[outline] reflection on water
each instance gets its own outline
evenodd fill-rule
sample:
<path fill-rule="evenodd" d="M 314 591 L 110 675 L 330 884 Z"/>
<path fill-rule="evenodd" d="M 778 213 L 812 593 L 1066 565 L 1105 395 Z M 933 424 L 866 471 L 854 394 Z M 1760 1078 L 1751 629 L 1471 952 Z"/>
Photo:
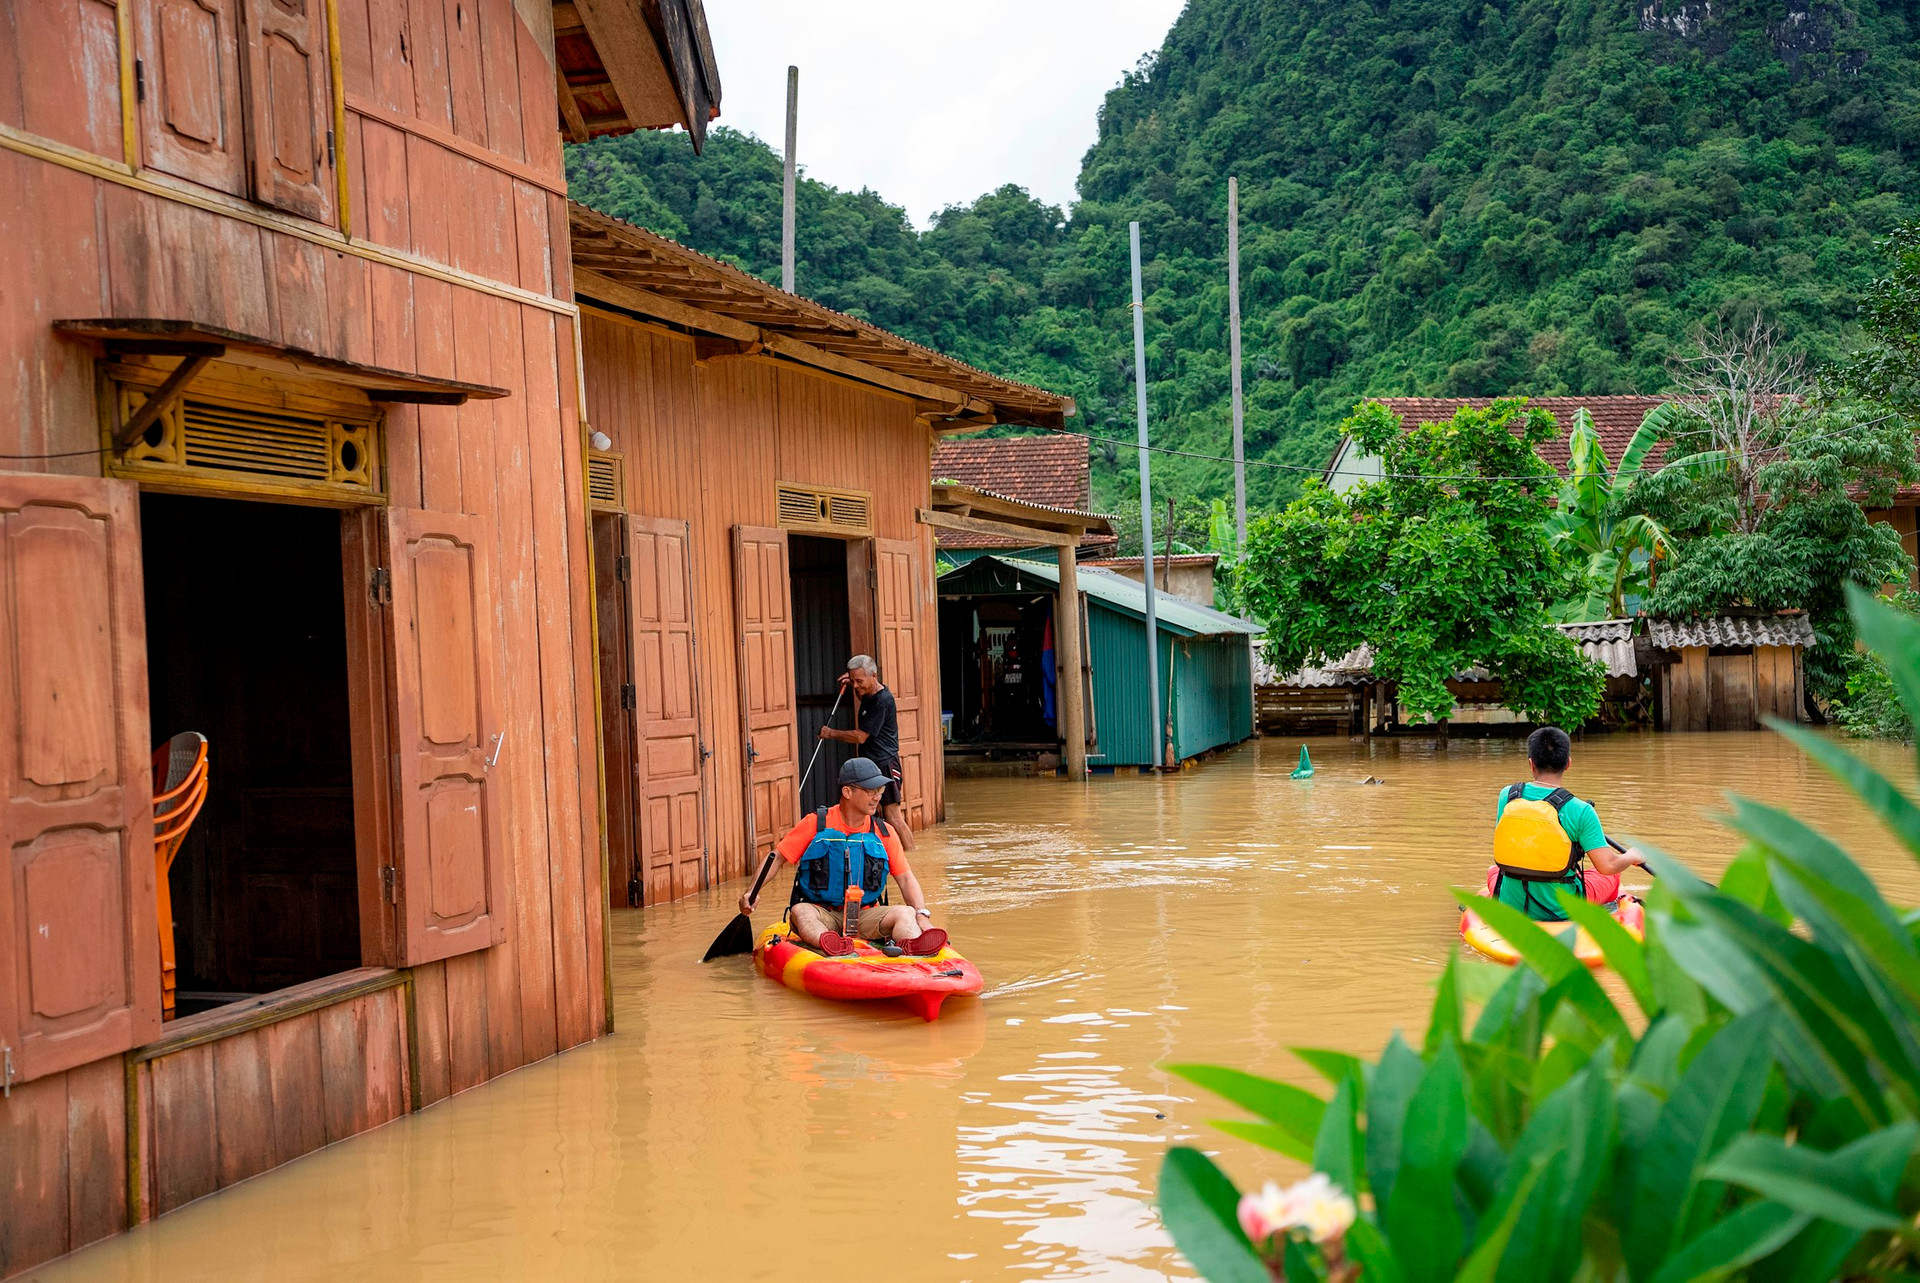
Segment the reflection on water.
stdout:
<path fill-rule="evenodd" d="M 1080 788 L 1061 781 L 954 781 L 948 824 L 924 837 L 914 862 L 939 914 L 988 979 L 982 1001 L 954 1000 L 933 1026 L 900 1011 L 826 1004 L 758 979 L 745 962 L 697 963 L 739 888 L 614 919 L 618 1034 L 281 1169 L 42 1272 L 51 1278 L 356 1277 L 738 1278 L 793 1266 L 950 1278 L 1136 1279 L 1184 1276 L 1150 1208 L 1155 1170 L 1168 1142 L 1191 1139 L 1217 1150 L 1242 1181 L 1285 1174 L 1283 1161 L 1204 1127 L 1229 1108 L 1195 1096 L 1156 1066 L 1180 1059 L 1219 1060 L 1313 1082 L 1284 1048 L 1309 1044 L 1372 1053 L 1396 1026 L 1418 1036 L 1436 971 L 1459 945 L 1448 885 L 1474 885 L 1483 873 L 1495 791 L 1525 774 L 1518 743 L 1313 741 L 1316 778 L 1290 781 L 1298 741 L 1254 743 L 1174 779 L 1102 778 Z M 1859 853 L 1899 901 L 1920 902 L 1920 871 L 1776 736 L 1621 736 L 1578 745 L 1570 786 L 1594 800 L 1610 833 L 1663 846 L 1716 873 L 1735 852 L 1731 837 L 1702 818 L 1730 788 L 1797 809 Z M 1899 780 L 1912 775 L 1905 750 L 1863 748 Z"/>

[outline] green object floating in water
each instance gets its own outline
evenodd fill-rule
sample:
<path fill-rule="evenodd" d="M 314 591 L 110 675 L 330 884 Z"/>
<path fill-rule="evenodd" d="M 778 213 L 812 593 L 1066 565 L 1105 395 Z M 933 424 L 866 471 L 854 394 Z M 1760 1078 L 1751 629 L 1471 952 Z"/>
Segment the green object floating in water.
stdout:
<path fill-rule="evenodd" d="M 1302 745 L 1298 765 L 1290 774 L 1290 778 L 1297 779 L 1313 778 L 1314 768 L 1311 762 L 1307 747 Z"/>

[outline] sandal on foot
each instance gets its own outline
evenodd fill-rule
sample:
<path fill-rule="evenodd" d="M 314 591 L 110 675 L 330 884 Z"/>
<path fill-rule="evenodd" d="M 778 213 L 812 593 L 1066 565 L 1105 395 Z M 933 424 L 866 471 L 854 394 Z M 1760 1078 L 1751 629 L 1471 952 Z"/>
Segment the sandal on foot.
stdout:
<path fill-rule="evenodd" d="M 947 945 L 948 933 L 940 928 L 929 928 L 913 939 L 901 943 L 907 954 L 918 957 L 931 956 L 937 954 Z"/>
<path fill-rule="evenodd" d="M 856 952 L 852 941 L 838 932 L 827 930 L 822 932 L 817 947 L 826 956 L 847 956 Z"/>

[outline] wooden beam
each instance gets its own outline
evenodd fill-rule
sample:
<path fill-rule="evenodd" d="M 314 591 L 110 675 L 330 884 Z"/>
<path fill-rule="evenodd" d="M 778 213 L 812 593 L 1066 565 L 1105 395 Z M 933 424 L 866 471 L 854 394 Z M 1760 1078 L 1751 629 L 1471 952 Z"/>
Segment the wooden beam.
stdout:
<path fill-rule="evenodd" d="M 592 135 L 575 99 L 564 70 L 556 64 L 557 96 L 562 123 L 570 140 L 576 143 L 586 143 Z"/>
<path fill-rule="evenodd" d="M 1023 526 L 1009 523 L 922 509 L 917 514 L 919 522 L 937 528 L 1009 539 L 1023 543 L 1066 548 L 1077 546 L 1082 534 L 1078 532 L 1063 532 Z"/>
<path fill-rule="evenodd" d="M 113 453 L 120 456 L 155 423 L 167 409 L 183 397 L 191 382 L 215 357 L 203 353 L 185 357 L 113 436 Z"/>
<path fill-rule="evenodd" d="M 757 342 L 702 335 L 695 335 L 694 342 L 696 363 L 704 363 L 715 359 L 755 355 L 762 350 L 762 345 Z"/>
<path fill-rule="evenodd" d="M 778 355 L 939 405 L 953 407 L 955 411 L 965 407 L 969 399 L 963 394 L 941 386 L 891 372 L 870 364 L 834 354 L 813 345 L 769 331 L 764 338 L 768 350 Z"/>
<path fill-rule="evenodd" d="M 688 328 L 746 342 L 759 342 L 761 335 L 758 327 L 676 301 L 654 293 L 622 284 L 590 270 L 578 267 L 575 272 L 575 293 L 624 309 L 682 325 Z"/>

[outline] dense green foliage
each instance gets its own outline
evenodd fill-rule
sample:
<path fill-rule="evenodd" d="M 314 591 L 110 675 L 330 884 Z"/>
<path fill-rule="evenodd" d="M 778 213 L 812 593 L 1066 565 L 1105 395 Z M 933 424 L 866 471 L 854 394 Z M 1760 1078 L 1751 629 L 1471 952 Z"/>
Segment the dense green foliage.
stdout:
<path fill-rule="evenodd" d="M 1601 985 L 1564 942 L 1511 908 L 1476 896 L 1458 896 L 1506 936 L 1524 960 L 1512 971 L 1451 960 L 1419 1050 L 1396 1036 L 1375 1064 L 1335 1051 L 1296 1053 L 1335 1086 L 1330 1101 L 1293 1085 L 1210 1065 L 1175 1065 L 1173 1070 L 1256 1116 L 1221 1129 L 1315 1167 L 1334 1187 L 1373 1202 L 1330 1218 L 1325 1194 L 1307 1206 L 1256 1193 L 1243 1200 L 1228 1177 L 1195 1148 L 1170 1151 L 1159 1184 L 1163 1218 L 1186 1258 L 1216 1283 L 1312 1278 L 1410 1283 L 1449 1279 L 1512 1283 L 1624 1278 L 1640 1283 L 1704 1279 L 1811 1280 L 1915 1277 L 1920 1184 L 1906 1177 L 1920 1150 L 1920 930 L 1840 847 L 1784 812 L 1736 797 L 1729 822 L 1749 843 L 1716 888 L 1656 851 L 1644 942 L 1635 939 L 1598 906 L 1561 892 L 1570 914 L 1594 936 L 1620 984 Z M 1915 858 L 1920 860 L 1920 804 L 1833 740 L 1799 727 L 1778 727 L 1854 791 Z M 1856 595 L 1858 630 L 1885 663 L 1909 715 L 1920 711 L 1920 622 Z M 1628 1019 L 1627 994 L 1645 1022 Z"/>
<path fill-rule="evenodd" d="M 1771 416 L 1767 439 L 1754 450 L 1753 487 L 1758 502 L 1743 502 L 1735 469 L 1664 469 L 1636 485 L 1622 502 L 1652 514 L 1674 537 L 1676 558 L 1662 569 L 1645 603 L 1652 614 L 1682 617 L 1743 610 L 1805 609 L 1813 622 L 1818 643 L 1806 653 L 1807 685 L 1824 698 L 1843 693 L 1854 636 L 1844 598 L 1849 586 L 1870 589 L 1906 581 L 1914 568 L 1893 526 L 1869 522 L 1856 496 L 1884 507 L 1896 483 L 1917 477 L 1913 432 L 1902 421 L 1853 406 L 1835 408 L 1809 405 Z M 1698 418 L 1684 413 L 1673 417 L 1672 439 L 1697 439 Z"/>
<path fill-rule="evenodd" d="M 1846 350 L 1845 331 L 1878 261 L 1873 242 L 1920 205 L 1920 175 L 1910 153 L 1920 132 L 1920 62 L 1912 7 L 1883 0 L 1596 3 L 1590 0 L 1306 4 L 1303 0 L 1192 0 L 1161 46 L 1108 95 L 1068 213 L 1007 187 L 941 213 L 922 235 L 877 194 L 801 185 L 798 281 L 803 292 L 985 367 L 1076 396 L 1082 432 L 1132 438 L 1126 222 L 1143 222 L 1155 444 L 1217 456 L 1228 452 L 1224 258 L 1226 175 L 1241 179 L 1249 454 L 1272 465 L 1249 470 L 1255 506 L 1277 507 L 1326 462 L 1338 418 L 1362 395 L 1658 392 L 1668 357 L 1704 319 L 1763 311 L 1818 365 Z M 758 141 L 720 129 L 697 160 L 682 136 L 643 134 L 568 149 L 569 175 L 578 198 L 777 280 L 779 161 Z M 1155 493 L 1204 501 L 1231 494 L 1227 465 L 1165 454 L 1155 459 Z M 1096 450 L 1097 496 L 1115 510 L 1136 490 L 1129 451 Z"/>
<path fill-rule="evenodd" d="M 1300 500 L 1251 524 L 1239 579 L 1246 607 L 1268 626 L 1268 658 L 1284 673 L 1311 661 L 1335 660 L 1361 644 L 1372 647 L 1375 676 L 1397 683 L 1400 700 L 1417 723 L 1449 717 L 1454 702 L 1444 683 L 1462 670 L 1483 665 L 1502 681 L 1507 705 L 1536 720 L 1578 729 L 1599 709 L 1604 676 L 1550 620 L 1548 606 L 1565 581 L 1547 535 L 1548 500 L 1558 483 L 1535 449 L 1556 430 L 1550 413 L 1498 400 L 1488 410 L 1462 409 L 1448 422 L 1421 424 L 1409 432 L 1379 403 L 1366 403 L 1341 426 L 1384 462 L 1384 479 L 1336 494 L 1312 480 Z"/>
<path fill-rule="evenodd" d="M 1901 226 L 1883 242 L 1888 271 L 1869 286 L 1862 311 L 1869 342 L 1836 371 L 1838 385 L 1843 391 L 1902 414 L 1909 424 L 1920 424 L 1920 221 Z"/>
<path fill-rule="evenodd" d="M 1556 619 L 1574 622 L 1623 618 L 1628 612 L 1628 599 L 1645 596 L 1654 560 L 1663 553 L 1670 536 L 1644 512 L 1625 510 L 1615 495 L 1625 493 L 1642 474 L 1676 407 L 1666 403 L 1650 412 L 1624 448 L 1617 465 L 1608 458 L 1589 411 L 1578 409 L 1569 437 L 1569 467 L 1547 521 L 1549 541 L 1567 564 L 1566 594 L 1552 609 Z"/>

